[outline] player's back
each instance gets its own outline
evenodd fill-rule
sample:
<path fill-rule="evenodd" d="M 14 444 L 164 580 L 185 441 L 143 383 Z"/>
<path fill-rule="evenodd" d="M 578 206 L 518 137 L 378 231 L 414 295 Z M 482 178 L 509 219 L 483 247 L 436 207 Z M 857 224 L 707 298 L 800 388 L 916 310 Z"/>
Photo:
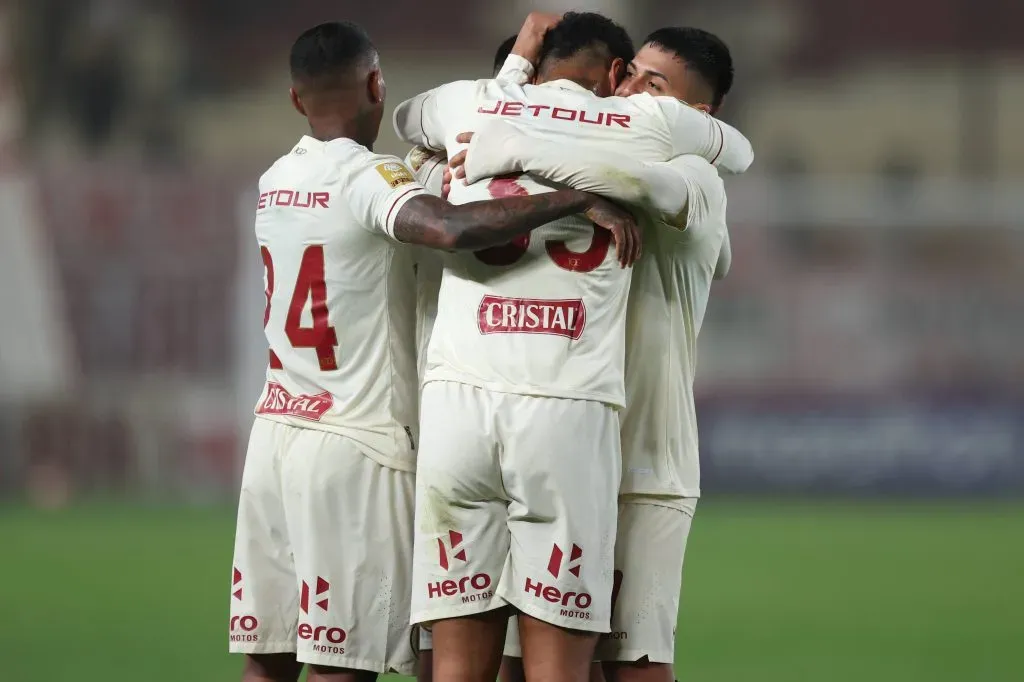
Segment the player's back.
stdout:
<path fill-rule="evenodd" d="M 563 219 L 540 228 L 517 243 L 464 256 L 447 258 L 425 379 L 458 381 L 504 392 L 595 400 L 621 406 L 624 402 L 625 311 L 631 271 L 619 268 L 610 236 L 580 216 Z M 658 106 L 651 97 L 601 99 L 572 81 L 556 81 L 537 86 L 520 86 L 499 79 L 465 84 L 467 98 L 471 92 L 477 99 L 451 110 L 469 131 L 499 116 L 551 143 L 583 140 L 609 154 L 627 154 L 655 160 L 670 154 L 671 142 L 660 123 Z M 559 186 L 532 175 L 490 180 L 469 185 L 453 184 L 449 200 L 456 204 L 516 194 L 537 194 L 555 190 Z M 454 138 L 446 141 L 451 151 L 456 144 Z"/>
<path fill-rule="evenodd" d="M 570 142 L 613 153 L 627 153 L 638 160 L 663 161 L 675 155 L 674 142 L 665 107 L 671 111 L 675 104 L 642 94 L 626 97 L 599 98 L 592 92 L 570 80 L 549 81 L 539 85 L 521 84 L 504 78 L 473 81 L 462 81 L 443 86 L 443 99 L 437 111 L 449 119 L 444 127 L 448 132 L 442 142 L 450 156 L 463 147 L 455 139 L 460 132 L 477 129 L 496 119 L 504 121 L 537 139 L 553 143 Z"/>
<path fill-rule="evenodd" d="M 621 494 L 650 494 L 683 497 L 699 497 L 699 470 L 697 428 L 693 395 L 698 335 L 703 321 L 712 283 L 722 250 L 727 245 L 726 192 L 717 171 L 702 158 L 686 157 L 692 179 L 703 186 L 701 207 L 690 206 L 701 214 L 685 231 L 657 222 L 647 231 L 643 258 L 636 264 L 627 314 L 626 408 L 622 416 L 623 466 Z"/>
<path fill-rule="evenodd" d="M 264 319 L 270 354 L 266 388 L 255 411 L 258 416 L 286 423 L 342 433 L 359 443 L 367 455 L 385 465 L 411 470 L 416 423 L 415 296 L 412 251 L 373 229 L 349 193 L 361 174 L 376 172 L 387 181 L 389 173 L 397 173 L 393 188 L 406 181 L 404 167 L 390 168 L 386 161 L 350 140 L 340 139 L 326 143 L 306 137 L 261 178 L 255 229 L 265 267 L 267 303 Z"/>

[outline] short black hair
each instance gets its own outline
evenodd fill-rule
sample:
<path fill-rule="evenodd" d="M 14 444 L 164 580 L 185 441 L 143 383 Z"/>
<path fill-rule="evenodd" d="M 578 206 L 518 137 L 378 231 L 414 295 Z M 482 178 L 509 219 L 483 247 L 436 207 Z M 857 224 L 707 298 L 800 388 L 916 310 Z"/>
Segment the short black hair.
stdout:
<path fill-rule="evenodd" d="M 493 72 L 495 75 L 499 72 L 510 54 L 518 36 L 514 34 L 501 43 L 497 50 L 494 57 Z"/>
<path fill-rule="evenodd" d="M 316 80 L 353 66 L 363 60 L 373 58 L 376 54 L 376 49 L 366 32 L 356 24 L 345 22 L 331 22 L 318 25 L 303 32 L 295 42 L 290 52 L 290 71 L 293 79 Z"/>
<path fill-rule="evenodd" d="M 699 74 L 712 90 L 713 96 L 712 106 L 718 108 L 732 87 L 734 78 L 734 68 L 730 51 L 726 44 L 717 36 L 701 29 L 689 27 L 670 27 L 657 30 L 649 35 L 645 40 L 644 45 L 652 45 L 672 53 Z"/>
<path fill-rule="evenodd" d="M 606 47 L 612 58 L 620 58 L 628 63 L 635 57 L 633 42 L 624 28 L 605 16 L 591 12 L 568 12 L 563 16 L 562 20 L 548 31 L 543 39 L 540 62 L 541 64 L 550 59 L 567 59 L 589 48 Z"/>

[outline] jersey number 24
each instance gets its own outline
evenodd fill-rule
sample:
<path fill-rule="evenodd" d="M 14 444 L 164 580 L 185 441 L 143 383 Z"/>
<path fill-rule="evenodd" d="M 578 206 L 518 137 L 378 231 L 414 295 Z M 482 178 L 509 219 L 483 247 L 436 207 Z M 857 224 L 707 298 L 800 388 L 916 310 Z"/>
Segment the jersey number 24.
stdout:
<path fill-rule="evenodd" d="M 304 249 L 294 289 L 287 312 L 284 329 L 288 340 L 294 348 L 315 348 L 320 370 L 325 371 L 337 370 L 338 366 L 335 349 L 338 344 L 336 331 L 329 323 L 327 305 L 324 250 L 322 245 L 312 245 Z M 266 273 L 264 328 L 270 320 L 271 302 L 275 284 L 274 264 L 269 249 L 261 245 L 261 254 Z M 301 320 L 307 301 L 310 305 L 312 326 L 303 326 Z M 270 368 L 283 369 L 282 363 L 274 351 L 270 350 Z"/>

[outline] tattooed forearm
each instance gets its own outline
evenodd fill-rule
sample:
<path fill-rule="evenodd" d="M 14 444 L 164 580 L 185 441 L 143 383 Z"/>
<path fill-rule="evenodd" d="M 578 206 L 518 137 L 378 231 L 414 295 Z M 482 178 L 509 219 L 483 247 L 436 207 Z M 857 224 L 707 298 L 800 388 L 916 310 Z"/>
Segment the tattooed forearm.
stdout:
<path fill-rule="evenodd" d="M 475 250 L 509 242 L 515 238 L 551 221 L 586 210 L 590 201 L 590 195 L 573 190 L 566 190 L 535 195 L 477 202 L 461 205 L 444 218 L 445 231 L 454 237 L 455 248 Z"/>
<path fill-rule="evenodd" d="M 594 197 L 586 193 L 573 190 L 560 190 L 543 194 L 483 201 L 454 206 L 434 197 L 421 196 L 407 202 L 396 218 L 394 234 L 400 241 L 444 249 L 475 250 L 503 244 L 540 226 L 563 217 L 585 211 L 590 207 Z"/>

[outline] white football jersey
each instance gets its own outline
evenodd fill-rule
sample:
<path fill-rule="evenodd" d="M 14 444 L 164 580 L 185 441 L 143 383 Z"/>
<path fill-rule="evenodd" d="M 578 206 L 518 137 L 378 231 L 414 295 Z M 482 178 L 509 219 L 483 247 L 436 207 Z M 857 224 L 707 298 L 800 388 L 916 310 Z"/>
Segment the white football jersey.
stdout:
<path fill-rule="evenodd" d="M 596 400 L 619 406 L 625 404 L 624 369 L 625 308 L 631 271 L 619 268 L 609 234 L 592 226 L 580 216 L 554 222 L 511 244 L 467 256 L 447 259 L 427 362 L 426 379 L 456 381 L 504 392 Z M 747 139 L 712 118 L 670 98 L 655 98 L 645 94 L 624 98 L 600 98 L 572 81 L 561 80 L 538 85 L 523 85 L 503 78 L 450 83 L 399 105 L 394 117 L 397 134 L 408 142 L 455 154 L 462 146 L 454 141 L 459 133 L 475 130 L 498 117 L 543 142 L 586 144 L 612 156 L 622 155 L 641 160 L 662 161 L 684 153 L 697 153 L 710 160 L 727 158 L 742 166 L 743 145 L 752 157 Z M 557 185 L 526 175 L 511 179 L 489 179 L 467 186 L 455 182 L 448 200 L 455 204 L 515 194 L 534 194 L 557 189 Z"/>
<path fill-rule="evenodd" d="M 504 172 L 510 168 L 526 170 L 569 185 L 646 207 L 644 256 L 635 264 L 627 311 L 625 379 L 627 402 L 622 419 L 623 475 L 620 492 L 624 495 L 661 495 L 661 503 L 686 509 L 693 504 L 681 499 L 700 496 L 697 430 L 693 398 L 693 384 L 696 365 L 696 340 L 704 317 L 712 280 L 726 275 L 731 259 L 726 221 L 726 197 L 720 176 L 708 162 L 697 156 L 681 156 L 666 162 L 640 162 L 619 156 L 606 156 L 588 147 L 564 145 L 555 147 L 539 144 L 530 136 L 512 130 L 503 124 L 491 124 L 478 131 L 473 142 L 467 176 Z"/>
<path fill-rule="evenodd" d="M 537 85 L 525 84 L 532 75 L 533 67 L 521 57 L 510 55 L 497 78 L 449 83 L 399 104 L 393 118 L 396 134 L 406 142 L 435 150 L 446 150 L 449 158 L 466 146 L 454 141 L 460 133 L 478 130 L 489 121 L 502 120 L 539 140 L 554 143 L 575 143 L 621 153 L 641 161 L 666 161 L 680 155 L 695 154 L 730 172 L 741 173 L 753 162 L 753 150 L 748 140 L 736 129 L 671 97 L 654 97 L 645 93 L 624 97 L 599 98 L 572 81 L 560 80 Z"/>
<path fill-rule="evenodd" d="M 267 306 L 264 317 L 270 356 L 266 387 L 254 412 L 260 417 L 303 427 L 333 431 L 354 439 L 368 456 L 385 466 L 412 471 L 415 467 L 414 454 L 418 416 L 415 353 L 415 282 L 413 250 L 393 239 L 394 218 L 406 201 L 425 192 L 398 158 L 376 154 L 346 138 L 323 142 L 307 136 L 267 171 L 260 180 L 255 230 L 265 268 Z"/>
<path fill-rule="evenodd" d="M 689 186 L 689 212 L 685 230 L 658 222 L 645 232 L 644 255 L 635 266 L 627 313 L 626 352 L 626 383 L 627 405 L 622 417 L 623 476 L 619 494 L 647 494 L 674 497 L 698 497 L 700 493 L 698 433 L 693 394 L 698 338 L 717 268 L 728 247 L 725 188 L 716 170 L 702 159 L 684 155 L 670 164 L 684 175 Z"/>
<path fill-rule="evenodd" d="M 418 377 L 422 382 L 426 365 L 426 353 L 436 315 L 438 298 L 442 274 L 442 253 L 436 250 L 421 247 L 416 249 L 417 313 L 416 322 L 417 360 Z M 447 165 L 447 158 L 443 152 L 433 152 L 422 147 L 414 147 L 406 156 L 405 163 L 413 172 L 416 180 L 431 194 L 440 197 L 442 193 L 444 171 Z"/>

